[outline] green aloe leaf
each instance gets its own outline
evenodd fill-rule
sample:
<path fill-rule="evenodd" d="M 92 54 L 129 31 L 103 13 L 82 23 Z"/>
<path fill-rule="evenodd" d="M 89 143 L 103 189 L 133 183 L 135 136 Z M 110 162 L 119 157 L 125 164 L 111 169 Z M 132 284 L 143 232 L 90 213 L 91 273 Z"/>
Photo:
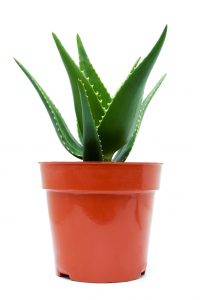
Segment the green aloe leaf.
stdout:
<path fill-rule="evenodd" d="M 133 134 L 130 139 L 128 143 L 121 148 L 116 154 L 113 160 L 113 161 L 120 162 L 124 162 L 127 158 L 133 146 L 137 135 L 139 130 L 146 110 L 153 97 L 165 78 L 166 76 L 166 74 L 161 77 L 161 78 L 158 82 L 154 87 L 151 92 L 150 92 L 142 103 L 137 118 L 136 126 L 135 126 Z"/>
<path fill-rule="evenodd" d="M 78 124 L 79 130 L 79 134 L 83 135 L 83 130 L 82 111 L 78 86 L 78 80 L 80 79 L 83 83 L 85 87 L 88 97 L 91 110 L 93 118 L 95 122 L 96 126 L 98 125 L 100 120 L 104 114 L 104 111 L 99 101 L 95 92 L 87 79 L 72 59 L 63 46 L 60 41 L 54 33 L 52 33 L 56 45 L 59 52 L 64 65 L 67 72 L 70 80 L 74 98 L 74 103 Z"/>
<path fill-rule="evenodd" d="M 166 36 L 167 30 L 167 26 L 166 26 L 157 42 L 151 51 L 124 83 L 118 91 L 109 107 L 107 112 L 103 118 L 98 128 L 98 131 L 101 141 L 105 158 L 108 157 L 108 158 L 112 157 L 114 153 L 128 142 L 132 134 L 135 124 L 137 115 L 141 105 L 145 86 L 147 80 L 150 73 L 163 45 Z"/>
<path fill-rule="evenodd" d="M 28 78 L 36 90 L 40 97 L 48 112 L 55 129 L 57 133 L 58 137 L 65 148 L 73 155 L 81 159 L 83 158 L 83 148 L 75 139 L 69 130 L 66 124 L 61 115 L 56 107 L 38 83 L 26 69 L 20 62 L 15 59 L 15 60 L 18 65 Z"/>
<path fill-rule="evenodd" d="M 86 161 L 102 161 L 103 159 L 101 144 L 99 138 L 95 124 L 91 111 L 89 102 L 86 90 L 83 83 L 79 80 L 78 84 L 79 88 L 81 102 L 82 108 L 83 131 L 83 160 Z"/>
<path fill-rule="evenodd" d="M 97 96 L 100 101 L 101 105 L 105 108 L 107 108 L 110 103 L 111 103 L 112 99 L 107 90 L 101 81 L 99 77 L 91 63 L 89 59 L 87 54 L 80 37 L 81 36 L 77 35 L 77 43 L 79 55 L 79 63 L 81 71 L 83 71 L 85 75 L 88 79 L 90 83 L 95 91 Z"/>

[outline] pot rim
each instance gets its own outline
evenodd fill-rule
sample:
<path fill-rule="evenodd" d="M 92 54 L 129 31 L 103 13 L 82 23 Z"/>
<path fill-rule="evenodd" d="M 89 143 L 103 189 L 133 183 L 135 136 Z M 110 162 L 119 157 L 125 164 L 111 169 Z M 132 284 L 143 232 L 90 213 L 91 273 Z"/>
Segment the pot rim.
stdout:
<path fill-rule="evenodd" d="M 127 163 L 119 162 L 41 162 L 40 167 L 43 179 L 43 188 L 50 190 L 56 190 L 87 191 L 91 190 L 94 194 L 95 191 L 124 191 L 157 190 L 159 187 L 160 174 L 162 166 L 162 163 L 126 162 Z"/>
<path fill-rule="evenodd" d="M 98 162 L 80 161 L 69 162 L 61 161 L 51 161 L 49 162 L 38 162 L 39 164 L 52 165 L 60 164 L 65 165 L 101 165 L 128 165 L 126 166 L 131 165 L 163 165 L 163 163 L 159 162 L 104 162 L 100 161 Z"/>

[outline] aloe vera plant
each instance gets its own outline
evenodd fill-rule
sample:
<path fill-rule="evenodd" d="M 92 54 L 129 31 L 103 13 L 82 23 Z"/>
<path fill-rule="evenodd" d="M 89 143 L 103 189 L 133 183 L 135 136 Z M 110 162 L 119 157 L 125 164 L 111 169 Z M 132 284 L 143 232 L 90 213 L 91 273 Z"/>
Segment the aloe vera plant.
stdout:
<path fill-rule="evenodd" d="M 152 49 L 141 63 L 139 58 L 136 62 L 127 78 L 116 93 L 114 97 L 111 97 L 96 72 L 89 59 L 82 42 L 77 34 L 77 43 L 79 55 L 79 66 L 75 63 L 54 33 L 53 37 L 58 50 L 69 77 L 73 94 L 74 104 L 77 120 L 77 126 L 80 143 L 74 138 L 57 108 L 42 88 L 28 71 L 19 61 L 15 60 L 16 62 L 34 86 L 47 110 L 59 138 L 64 147 L 74 156 L 85 161 L 119 161 L 124 162 L 128 156 L 133 146 L 145 112 L 151 100 L 163 81 L 166 75 L 162 76 L 161 78 L 144 100 L 143 96 L 146 83 L 149 75 L 154 65 L 162 47 L 167 33 L 167 25 L 158 40 Z"/>

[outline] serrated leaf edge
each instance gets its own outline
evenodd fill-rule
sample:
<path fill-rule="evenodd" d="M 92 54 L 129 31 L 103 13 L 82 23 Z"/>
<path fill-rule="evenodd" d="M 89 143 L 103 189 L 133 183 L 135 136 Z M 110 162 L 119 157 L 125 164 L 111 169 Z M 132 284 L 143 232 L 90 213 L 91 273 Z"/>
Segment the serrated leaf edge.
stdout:
<path fill-rule="evenodd" d="M 84 68 L 83 70 L 80 66 L 80 69 L 82 73 L 88 81 L 90 85 L 93 89 L 93 90 L 97 97 L 104 111 L 105 109 L 106 111 L 106 107 L 102 105 L 103 101 L 103 98 L 100 91 L 96 88 L 95 83 L 94 85 L 91 81 L 91 78 L 85 74 Z M 109 93 L 107 89 L 103 84 L 103 82 L 102 84 L 104 87 L 110 98 L 110 100 L 107 104 L 108 107 L 111 102 L 112 102 L 112 98 Z M 98 80 L 102 82 L 98 74 L 97 73 L 93 67 L 91 63 L 89 64 L 91 68 L 92 68 L 96 75 L 98 79 Z"/>
<path fill-rule="evenodd" d="M 96 78 L 98 82 L 97 84 L 100 84 L 104 91 L 106 95 L 106 96 L 109 100 L 107 104 L 111 102 L 112 100 L 112 98 L 110 94 L 105 86 L 101 80 L 100 77 L 94 68 L 88 56 L 82 41 L 78 33 L 77 36 L 77 43 L 79 58 L 79 64 L 81 72 L 83 73 L 88 80 L 91 86 L 93 87 L 94 91 L 98 98 L 103 109 L 106 109 L 106 106 L 102 106 L 103 100 L 102 90 L 101 92 L 97 87 L 95 83 L 92 83 L 92 79 L 86 72 L 86 70 L 84 66 L 85 62 L 87 64 L 89 71 L 92 71 L 89 73 L 93 73 Z M 83 51 L 84 55 L 82 56 L 81 52 L 82 53 Z"/>
<path fill-rule="evenodd" d="M 135 62 L 133 66 L 126 79 L 125 80 L 117 90 L 116 94 L 114 95 L 116 95 L 121 88 L 126 82 L 127 81 L 128 81 L 130 76 L 131 76 L 138 66 L 139 61 L 140 63 L 141 57 L 139 57 Z M 99 122 L 98 127 L 99 128 L 103 120 L 111 105 L 113 101 L 115 96 L 114 97 L 110 99 L 113 100 L 108 104 L 107 109 L 106 107 L 104 111 L 105 113 L 102 117 Z"/>

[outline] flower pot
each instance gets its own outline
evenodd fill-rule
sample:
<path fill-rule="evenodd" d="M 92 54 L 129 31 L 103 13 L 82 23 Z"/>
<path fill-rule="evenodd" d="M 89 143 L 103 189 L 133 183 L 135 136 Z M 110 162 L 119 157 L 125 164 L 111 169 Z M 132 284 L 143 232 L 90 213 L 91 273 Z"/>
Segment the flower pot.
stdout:
<path fill-rule="evenodd" d="M 115 163 L 87 162 L 61 163 L 53 162 L 51 163 L 40 163 L 41 167 L 43 186 L 47 191 L 49 213 L 54 245 L 56 268 L 58 276 L 67 276 L 73 280 L 87 282 L 119 282 L 133 280 L 138 278 L 146 271 L 149 234 L 153 204 L 154 193 L 159 187 L 161 164 L 155 163 Z"/>

